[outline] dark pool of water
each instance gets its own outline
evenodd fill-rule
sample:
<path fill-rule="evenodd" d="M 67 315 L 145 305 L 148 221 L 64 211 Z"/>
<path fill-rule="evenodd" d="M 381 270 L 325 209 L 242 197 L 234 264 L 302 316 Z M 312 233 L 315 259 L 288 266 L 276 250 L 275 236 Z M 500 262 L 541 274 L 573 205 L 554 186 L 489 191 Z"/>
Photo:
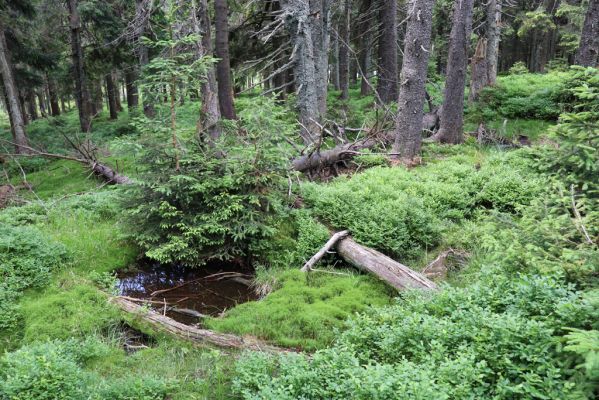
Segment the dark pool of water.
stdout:
<path fill-rule="evenodd" d="M 238 304 L 259 298 L 248 285 L 253 273 L 233 263 L 212 263 L 206 266 L 197 268 L 189 268 L 179 265 L 164 265 L 154 262 L 142 262 L 134 268 L 117 273 L 119 295 L 143 299 L 154 302 L 150 305 L 158 311 L 164 312 L 166 302 L 166 315 L 182 323 L 191 324 L 201 323 L 202 317 L 193 314 L 217 316 Z M 171 289 L 165 292 L 155 293 L 166 289 Z"/>

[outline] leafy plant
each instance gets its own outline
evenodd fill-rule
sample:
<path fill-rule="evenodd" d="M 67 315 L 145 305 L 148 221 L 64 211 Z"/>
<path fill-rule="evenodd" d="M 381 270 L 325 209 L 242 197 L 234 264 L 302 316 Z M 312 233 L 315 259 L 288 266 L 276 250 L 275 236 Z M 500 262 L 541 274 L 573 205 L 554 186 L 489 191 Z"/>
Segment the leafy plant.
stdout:
<path fill-rule="evenodd" d="M 281 140 L 267 135 L 254 135 L 249 132 L 247 137 L 231 136 L 227 138 L 226 156 L 222 154 L 220 149 L 206 149 L 194 143 L 181 158 L 179 172 L 172 169 L 172 160 L 160 153 L 148 155 L 147 161 L 152 160 L 154 169 L 129 191 L 128 203 L 134 240 L 146 251 L 148 257 L 164 262 L 179 261 L 194 267 L 200 265 L 209 259 L 228 259 L 246 254 L 248 244 L 252 241 L 268 238 L 273 235 L 278 213 L 282 212 L 284 180 L 287 175 L 287 158 L 277 147 Z"/>

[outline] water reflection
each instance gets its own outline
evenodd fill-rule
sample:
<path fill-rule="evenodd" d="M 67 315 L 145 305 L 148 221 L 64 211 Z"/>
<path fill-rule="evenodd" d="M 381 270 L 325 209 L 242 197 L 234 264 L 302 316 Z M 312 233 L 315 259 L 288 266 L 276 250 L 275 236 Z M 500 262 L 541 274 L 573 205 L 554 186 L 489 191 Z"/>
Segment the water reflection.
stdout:
<path fill-rule="evenodd" d="M 162 265 L 156 262 L 144 262 L 137 266 L 134 270 L 122 272 L 118 275 L 118 290 L 120 295 L 150 300 L 153 307 L 162 311 L 166 310 L 166 314 L 172 318 L 184 323 L 197 323 L 201 321 L 200 315 L 217 316 L 238 304 L 257 299 L 256 293 L 246 284 L 251 278 L 251 274 L 240 269 L 239 265 L 230 263 L 216 263 L 198 268 L 189 268 L 179 265 Z"/>

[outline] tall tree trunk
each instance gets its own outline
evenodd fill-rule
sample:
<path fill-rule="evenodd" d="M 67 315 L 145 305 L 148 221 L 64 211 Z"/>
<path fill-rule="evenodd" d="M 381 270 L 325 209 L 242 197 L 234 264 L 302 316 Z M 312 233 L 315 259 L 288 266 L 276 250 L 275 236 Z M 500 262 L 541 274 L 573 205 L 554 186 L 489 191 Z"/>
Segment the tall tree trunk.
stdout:
<path fill-rule="evenodd" d="M 35 97 L 35 93 L 33 89 L 29 89 L 27 93 L 27 100 L 29 116 L 32 121 L 38 119 L 37 108 L 36 100 Z"/>
<path fill-rule="evenodd" d="M 483 37 L 479 37 L 474 55 L 471 60 L 471 77 L 470 90 L 468 100 L 469 102 L 473 102 L 477 100 L 480 92 L 487 85 L 489 81 L 487 61 L 486 55 L 487 51 L 487 40 Z"/>
<path fill-rule="evenodd" d="M 496 82 L 498 66 L 499 52 L 499 47 L 501 36 L 501 28 L 502 0 L 488 0 L 487 7 L 487 39 L 486 56 L 487 78 L 487 85 L 494 85 Z"/>
<path fill-rule="evenodd" d="M 323 103 L 326 112 L 326 99 L 327 71 L 324 67 L 322 57 L 325 44 L 322 43 L 323 35 L 328 38 L 329 28 L 329 16 L 328 0 L 313 1 L 309 3 L 304 1 L 282 0 L 281 4 L 283 9 L 288 30 L 291 36 L 294 47 L 294 69 L 293 73 L 298 91 L 297 98 L 301 127 L 300 134 L 305 144 L 310 144 L 316 141 L 320 134 L 319 122 L 323 112 Z M 324 52 L 326 56 L 324 59 L 328 69 L 328 52 Z M 328 39 L 325 47 L 328 49 Z"/>
<path fill-rule="evenodd" d="M 43 93 L 42 91 L 36 91 L 36 95 L 38 99 L 41 116 L 44 118 L 46 118 L 48 114 L 47 112 L 46 103 L 44 100 Z"/>
<path fill-rule="evenodd" d="M 78 0 L 68 0 L 69 16 L 71 35 L 71 47 L 75 86 L 75 96 L 79 113 L 80 127 L 83 132 L 89 132 L 91 129 L 91 115 L 90 98 L 86 82 L 86 75 L 84 69 L 84 57 L 81 42 L 81 23 L 78 8 Z"/>
<path fill-rule="evenodd" d="M 588 67 L 590 66 L 595 67 L 599 61 L 599 0 L 590 0 L 586 14 L 582 32 L 580 40 L 580 44 L 575 57 L 575 63 L 579 65 Z"/>
<path fill-rule="evenodd" d="M 382 102 L 386 104 L 397 100 L 398 92 L 398 75 L 397 28 L 397 1 L 393 0 L 381 0 L 379 15 L 380 27 L 378 45 L 379 69 L 377 91 Z"/>
<path fill-rule="evenodd" d="M 370 94 L 371 88 L 369 80 L 372 61 L 373 31 L 370 25 L 369 21 L 372 17 L 372 0 L 362 0 L 360 10 L 360 21 L 359 25 L 360 35 L 360 68 L 362 76 L 361 77 L 361 87 L 360 92 L 361 96 L 366 96 Z"/>
<path fill-rule="evenodd" d="M 396 121 L 396 135 L 393 149 L 395 153 L 399 153 L 402 160 L 412 160 L 420 154 L 422 125 L 428 64 L 431 47 L 432 15 L 435 0 L 411 0 L 408 9 L 406 36 L 404 42 L 404 50 L 398 106 L 398 113 Z"/>
<path fill-rule="evenodd" d="M 121 102 L 121 97 L 120 82 L 119 77 L 117 71 L 113 70 L 112 73 L 112 80 L 114 84 L 115 98 L 117 112 L 122 112 L 123 110 Z"/>
<path fill-rule="evenodd" d="M 137 50 L 139 57 L 140 70 L 149 63 L 149 51 L 146 45 L 141 41 L 141 37 L 145 35 L 149 24 L 149 19 L 150 11 L 145 9 L 148 3 L 141 0 L 136 0 L 136 19 L 138 19 L 138 30 L 135 34 L 137 45 Z M 149 118 L 154 117 L 156 113 L 152 98 L 146 93 L 141 92 L 144 115 Z"/>
<path fill-rule="evenodd" d="M 118 108 L 116 99 L 118 95 L 117 91 L 112 74 L 108 73 L 105 77 L 106 85 L 106 89 L 109 109 L 110 119 L 113 120 L 118 120 Z"/>
<path fill-rule="evenodd" d="M 51 78 L 47 75 L 48 92 L 49 94 L 51 115 L 55 117 L 60 115 L 60 110 L 56 85 L 56 82 Z"/>
<path fill-rule="evenodd" d="M 341 99 L 345 100 L 349 99 L 349 75 L 350 53 L 349 49 L 350 43 L 350 22 L 351 0 L 344 0 L 343 12 L 339 22 L 339 27 L 338 34 L 340 39 L 339 48 L 339 81 L 341 93 Z"/>
<path fill-rule="evenodd" d="M 6 103 L 10 117 L 11 125 L 14 137 L 15 151 L 18 154 L 25 154 L 30 152 L 27 148 L 29 144 L 25 128 L 25 120 L 19 102 L 19 96 L 15 81 L 11 63 L 11 59 L 8 47 L 7 47 L 3 24 L 0 21 L 0 73 L 2 76 L 2 81 L 6 98 Z"/>
<path fill-rule="evenodd" d="M 444 99 L 441 115 L 440 129 L 434 138 L 440 142 L 456 144 L 463 142 L 463 124 L 464 94 L 466 78 L 466 73 L 468 61 L 468 46 L 472 24 L 473 0 L 455 0 L 454 6 L 452 26 L 449 45 L 449 51 Z"/>
<path fill-rule="evenodd" d="M 237 119 L 234 106 L 233 91 L 231 76 L 229 49 L 229 36 L 228 21 L 228 7 L 227 0 L 214 0 L 215 14 L 215 55 L 219 60 L 217 63 L 216 68 L 218 87 L 218 94 L 221 114 L 224 119 Z"/>
<path fill-rule="evenodd" d="M 200 87 L 201 103 L 200 117 L 197 124 L 197 134 L 201 141 L 205 143 L 214 143 L 221 135 L 221 130 L 219 125 L 220 115 L 219 101 L 217 93 L 218 87 L 214 67 L 209 67 L 203 80 Z M 201 40 L 196 45 L 197 58 L 212 55 L 211 25 L 208 7 L 207 0 L 192 0 L 192 6 L 194 10 L 192 13 L 192 25 L 195 33 L 201 36 Z"/>
<path fill-rule="evenodd" d="M 25 96 L 20 90 L 19 95 L 19 103 L 25 126 L 26 126 L 30 123 L 26 110 L 26 105 Z M 45 113 L 41 116 L 46 117 Z"/>
<path fill-rule="evenodd" d="M 136 83 L 137 77 L 137 71 L 135 66 L 131 66 L 126 69 L 124 74 L 125 78 L 126 93 L 127 105 L 130 113 L 138 107 L 139 97 L 138 91 Z"/>
<path fill-rule="evenodd" d="M 308 19 L 311 31 L 312 45 L 314 53 L 314 62 L 316 78 L 316 86 L 318 105 L 319 119 L 323 118 L 327 111 L 328 75 L 329 65 L 328 67 L 330 40 L 331 18 L 331 6 L 332 0 L 309 0 L 310 6 L 309 18 Z"/>
<path fill-rule="evenodd" d="M 331 79 L 333 86 L 335 90 L 341 90 L 340 79 L 340 73 L 339 56 L 340 50 L 339 39 L 336 34 L 333 39 L 332 47 L 331 52 L 332 52 L 330 70 L 331 68 Z"/>

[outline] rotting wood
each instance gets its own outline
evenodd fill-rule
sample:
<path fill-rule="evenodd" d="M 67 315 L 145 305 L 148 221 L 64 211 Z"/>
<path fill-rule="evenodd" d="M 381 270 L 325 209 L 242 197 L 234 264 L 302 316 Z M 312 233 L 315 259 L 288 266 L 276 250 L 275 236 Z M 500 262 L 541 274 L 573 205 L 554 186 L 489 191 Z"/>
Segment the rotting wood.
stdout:
<path fill-rule="evenodd" d="M 374 136 L 370 136 L 348 143 L 341 144 L 328 150 L 316 151 L 299 156 L 292 160 L 292 168 L 296 171 L 301 172 L 305 172 L 333 165 L 342 161 L 350 159 L 357 155 L 361 154 L 360 150 L 370 149 L 378 145 L 388 145 L 394 142 L 395 136 L 393 131 Z M 438 125 L 440 109 L 436 109 L 423 115 L 422 127 L 423 131 L 434 131 Z"/>
<path fill-rule="evenodd" d="M 464 251 L 452 249 L 451 248 L 447 250 L 442 252 L 431 262 L 422 270 L 422 274 L 428 278 L 441 278 L 446 276 L 449 269 L 448 263 L 448 259 L 454 258 L 458 265 L 465 263 L 466 259 L 470 255 Z"/>
<path fill-rule="evenodd" d="M 361 245 L 357 243 L 352 239 L 348 237 L 338 242 L 337 249 L 340 256 L 346 261 L 361 271 L 373 274 L 390 285 L 398 290 L 408 289 L 412 288 L 419 289 L 437 290 L 438 288 L 436 284 L 421 274 L 377 251 Z"/>
<path fill-rule="evenodd" d="M 236 336 L 236 335 L 220 333 L 183 324 L 152 310 L 149 310 L 122 297 L 111 297 L 110 302 L 126 312 L 135 315 L 145 322 L 160 330 L 174 335 L 184 340 L 199 344 L 213 345 L 219 347 L 233 349 L 259 351 L 272 353 L 291 352 L 294 350 L 274 346 L 254 338 Z"/>
<path fill-rule="evenodd" d="M 301 270 L 303 272 L 307 272 L 311 271 L 314 266 L 318 263 L 331 248 L 335 246 L 338 241 L 348 236 L 350 231 L 345 230 L 335 233 L 318 252 L 311 257 L 309 261 L 305 263 Z"/>

